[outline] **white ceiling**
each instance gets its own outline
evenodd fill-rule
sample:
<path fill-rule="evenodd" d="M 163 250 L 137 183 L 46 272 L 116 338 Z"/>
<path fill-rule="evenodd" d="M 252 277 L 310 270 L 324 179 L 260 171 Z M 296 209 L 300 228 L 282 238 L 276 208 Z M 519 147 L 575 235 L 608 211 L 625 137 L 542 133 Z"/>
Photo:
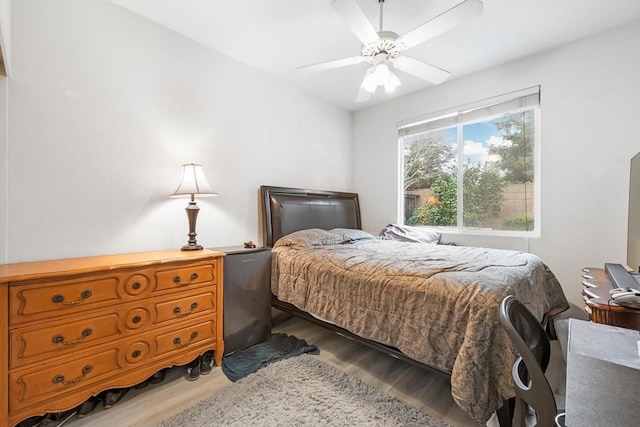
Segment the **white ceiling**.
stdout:
<path fill-rule="evenodd" d="M 355 98 L 368 64 L 361 64 L 314 73 L 300 73 L 296 67 L 359 55 L 361 44 L 331 5 L 331 0 L 111 0 L 122 6 L 200 43 L 278 79 L 301 88 L 340 107 L 353 111 L 432 86 L 423 80 L 398 71 L 402 85 L 391 95 L 379 90 L 367 103 L 355 103 Z M 545 50 L 640 19 L 640 0 L 483 0 L 484 8 L 481 15 L 435 38 L 403 53 L 451 72 L 450 80 Z M 384 4 L 384 30 L 404 34 L 462 1 L 458 0 L 386 0 Z M 377 31 L 379 26 L 379 0 L 356 0 Z"/>

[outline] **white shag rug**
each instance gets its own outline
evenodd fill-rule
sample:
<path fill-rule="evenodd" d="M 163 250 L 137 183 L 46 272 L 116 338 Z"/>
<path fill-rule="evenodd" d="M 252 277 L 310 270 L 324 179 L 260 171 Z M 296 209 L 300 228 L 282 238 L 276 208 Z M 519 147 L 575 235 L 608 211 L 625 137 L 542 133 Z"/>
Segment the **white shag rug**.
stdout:
<path fill-rule="evenodd" d="M 248 426 L 399 426 L 446 427 L 447 424 L 380 391 L 356 378 L 347 375 L 341 371 L 319 360 L 317 356 L 302 355 L 273 363 L 240 380 L 221 392 L 160 423 L 157 427 Z"/>

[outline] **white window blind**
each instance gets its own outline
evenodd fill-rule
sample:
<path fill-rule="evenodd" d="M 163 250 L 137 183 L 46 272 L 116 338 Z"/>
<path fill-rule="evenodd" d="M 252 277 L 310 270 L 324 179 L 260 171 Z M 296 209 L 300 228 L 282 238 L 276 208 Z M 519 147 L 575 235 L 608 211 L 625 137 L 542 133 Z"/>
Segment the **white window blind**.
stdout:
<path fill-rule="evenodd" d="M 405 121 L 398 124 L 399 136 L 408 136 L 430 131 L 446 128 L 460 124 L 468 123 L 488 117 L 494 116 L 509 112 L 512 113 L 522 109 L 528 109 L 540 106 L 540 86 L 535 86 L 530 88 L 504 94 L 461 106 Z"/>

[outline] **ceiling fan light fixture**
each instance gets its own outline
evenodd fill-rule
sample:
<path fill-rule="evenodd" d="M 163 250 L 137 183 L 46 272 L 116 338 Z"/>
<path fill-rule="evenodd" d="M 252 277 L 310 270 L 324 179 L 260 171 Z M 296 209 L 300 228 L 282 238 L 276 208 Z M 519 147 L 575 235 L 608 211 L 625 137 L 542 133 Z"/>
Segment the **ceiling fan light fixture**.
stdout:
<path fill-rule="evenodd" d="M 384 86 L 386 92 L 393 92 L 401 83 L 398 78 L 392 70 L 391 66 L 386 58 L 381 57 L 377 57 L 374 65 L 368 69 L 361 85 L 361 88 L 372 94 L 376 92 L 378 86 Z"/>
<path fill-rule="evenodd" d="M 388 65 L 386 61 L 378 61 L 374 67 L 373 73 L 375 77 L 376 81 L 379 86 L 385 85 L 389 79 L 391 73 Z"/>
<path fill-rule="evenodd" d="M 384 86 L 387 93 L 393 92 L 397 87 L 401 85 L 401 83 L 397 76 L 391 71 L 389 71 L 389 77 L 387 81 Z"/>
<path fill-rule="evenodd" d="M 362 82 L 361 87 L 365 90 L 370 93 L 375 93 L 378 85 L 377 79 L 374 72 L 376 66 L 373 66 L 368 69 Z"/>

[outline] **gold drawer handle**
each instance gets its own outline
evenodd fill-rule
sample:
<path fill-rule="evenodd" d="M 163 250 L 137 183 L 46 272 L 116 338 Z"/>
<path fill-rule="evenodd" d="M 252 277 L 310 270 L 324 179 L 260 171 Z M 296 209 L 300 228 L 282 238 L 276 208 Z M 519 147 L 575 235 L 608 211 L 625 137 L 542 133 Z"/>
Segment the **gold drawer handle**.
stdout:
<path fill-rule="evenodd" d="M 190 309 L 189 311 L 181 312 L 181 308 L 178 306 L 176 306 L 173 310 L 173 312 L 179 316 L 185 316 L 193 313 L 196 308 L 198 307 L 198 303 L 197 302 L 193 302 L 190 307 Z"/>
<path fill-rule="evenodd" d="M 182 347 L 187 346 L 193 343 L 195 339 L 198 335 L 198 333 L 194 331 L 194 332 L 191 333 L 190 340 L 184 343 L 181 343 L 181 339 L 178 337 L 174 338 L 173 343 L 178 346 Z"/>
<path fill-rule="evenodd" d="M 84 379 L 86 375 L 90 373 L 92 371 L 93 367 L 91 365 L 87 365 L 82 368 L 82 372 L 81 376 L 68 382 L 65 379 L 64 375 L 59 374 L 53 377 L 52 382 L 55 383 L 61 383 L 64 385 L 72 385 Z"/>
<path fill-rule="evenodd" d="M 82 337 L 78 339 L 70 341 L 65 341 L 64 339 L 64 335 L 62 334 L 57 334 L 52 337 L 52 342 L 56 344 L 61 344 L 67 346 L 74 345 L 80 343 L 86 338 L 91 335 L 93 331 L 92 330 L 91 328 L 84 328 L 81 333 Z"/>
<path fill-rule="evenodd" d="M 175 276 L 173 279 L 174 283 L 178 284 L 180 286 L 186 286 L 192 284 L 193 282 L 194 281 L 198 279 L 198 275 L 197 273 L 193 273 L 190 277 L 190 280 L 186 282 L 182 282 L 180 276 Z"/>
<path fill-rule="evenodd" d="M 52 297 L 52 301 L 57 304 L 58 303 L 64 306 L 76 305 L 79 304 L 85 300 L 92 296 L 92 292 L 89 290 L 85 290 L 81 292 L 80 299 L 75 301 L 66 302 L 64 301 L 65 297 L 61 294 L 57 294 Z"/>

